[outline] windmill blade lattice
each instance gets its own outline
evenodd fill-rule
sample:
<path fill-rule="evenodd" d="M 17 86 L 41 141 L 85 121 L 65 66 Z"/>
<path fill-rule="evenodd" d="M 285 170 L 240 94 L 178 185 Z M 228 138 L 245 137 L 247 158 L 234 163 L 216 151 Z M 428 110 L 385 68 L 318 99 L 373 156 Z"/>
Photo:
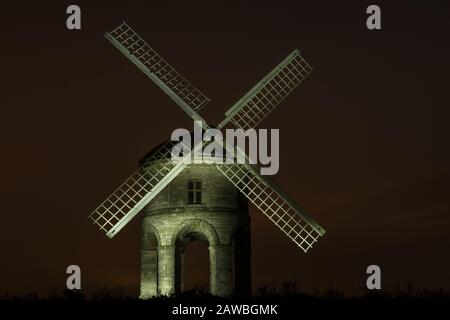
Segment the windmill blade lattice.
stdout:
<path fill-rule="evenodd" d="M 182 160 L 177 163 L 174 161 L 159 161 L 159 159 L 167 157 L 176 142 L 168 141 L 161 146 L 155 152 L 152 157 L 148 159 L 118 188 L 90 214 L 89 218 L 102 230 L 111 238 L 119 231 L 142 209 L 169 183 L 188 165 L 184 160 L 191 156 L 190 154 L 186 155 Z"/>
<path fill-rule="evenodd" d="M 220 164 L 216 166 L 221 173 L 236 187 L 263 213 L 282 231 L 305 252 L 309 250 L 319 237 L 326 233 L 309 215 L 292 200 L 272 181 L 267 178 L 262 176 L 251 165 L 235 164 Z"/>
<path fill-rule="evenodd" d="M 245 95 L 232 106 L 226 113 L 226 117 L 218 127 L 222 128 L 230 121 L 238 128 L 247 129 L 256 128 L 263 119 L 271 112 L 313 71 L 309 64 L 302 58 L 298 50 L 295 50 L 287 57 L 259 82 Z"/>
<path fill-rule="evenodd" d="M 179 104 L 178 98 L 195 111 L 198 111 L 211 100 L 183 77 L 154 50 L 130 27 L 124 22 L 110 33 L 106 33 L 105 37 L 134 63 L 148 76 L 155 82 Z M 166 92 L 168 88 L 172 92 Z"/>

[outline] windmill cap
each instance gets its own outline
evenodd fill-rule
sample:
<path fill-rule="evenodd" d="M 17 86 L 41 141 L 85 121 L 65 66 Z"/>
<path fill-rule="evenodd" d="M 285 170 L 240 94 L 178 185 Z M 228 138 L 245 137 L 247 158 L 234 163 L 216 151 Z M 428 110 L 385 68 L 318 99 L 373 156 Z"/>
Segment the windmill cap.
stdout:
<path fill-rule="evenodd" d="M 141 166 L 145 163 L 149 161 L 165 159 L 171 159 L 171 152 L 173 147 L 179 143 L 179 141 L 175 141 L 167 140 L 154 147 L 142 157 L 139 161 L 139 166 Z M 191 140 L 191 149 L 195 148 L 194 147 L 194 142 L 192 138 Z M 164 144 L 169 145 L 164 149 L 160 150 Z M 224 152 L 223 156 L 225 159 L 226 155 L 225 152 Z M 193 131 L 191 131 L 191 137 L 193 137 Z M 214 129 L 214 126 L 209 127 Z"/>

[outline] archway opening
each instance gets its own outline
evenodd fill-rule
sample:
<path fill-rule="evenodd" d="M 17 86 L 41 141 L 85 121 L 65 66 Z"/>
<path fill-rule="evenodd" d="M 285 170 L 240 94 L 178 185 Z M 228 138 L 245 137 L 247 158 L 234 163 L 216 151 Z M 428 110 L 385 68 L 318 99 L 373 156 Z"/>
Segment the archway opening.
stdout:
<path fill-rule="evenodd" d="M 204 293 L 210 293 L 210 262 L 209 249 L 207 244 L 199 240 L 197 240 L 189 243 L 186 247 L 184 253 L 184 258 L 183 291 L 198 291 Z"/>
<path fill-rule="evenodd" d="M 203 293 L 210 293 L 210 264 L 209 243 L 208 239 L 203 233 L 187 228 L 178 235 L 176 242 L 177 251 L 176 260 L 176 292 L 197 291 Z"/>

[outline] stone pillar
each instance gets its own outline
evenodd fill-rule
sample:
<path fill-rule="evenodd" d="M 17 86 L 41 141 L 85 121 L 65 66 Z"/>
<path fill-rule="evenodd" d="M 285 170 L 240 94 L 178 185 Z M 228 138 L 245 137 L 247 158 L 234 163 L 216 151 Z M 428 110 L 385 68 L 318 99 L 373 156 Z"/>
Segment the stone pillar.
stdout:
<path fill-rule="evenodd" d="M 177 294 L 183 292 L 184 290 L 184 266 L 185 248 L 181 246 L 177 246 L 175 250 L 175 291 Z"/>
<path fill-rule="evenodd" d="M 210 270 L 211 274 L 210 283 L 210 290 L 211 294 L 221 296 L 226 296 L 232 294 L 233 290 L 233 286 L 232 282 L 233 278 L 233 269 L 232 265 L 233 261 L 233 245 L 209 245 L 210 257 Z"/>
<path fill-rule="evenodd" d="M 141 250 L 141 270 L 140 277 L 141 279 L 140 296 L 141 299 L 147 299 L 158 295 L 158 264 L 157 251 L 155 247 L 150 249 L 145 249 Z"/>
<path fill-rule="evenodd" d="M 158 246 L 158 289 L 160 295 L 170 295 L 175 293 L 175 255 L 176 247 L 168 245 L 166 246 Z"/>

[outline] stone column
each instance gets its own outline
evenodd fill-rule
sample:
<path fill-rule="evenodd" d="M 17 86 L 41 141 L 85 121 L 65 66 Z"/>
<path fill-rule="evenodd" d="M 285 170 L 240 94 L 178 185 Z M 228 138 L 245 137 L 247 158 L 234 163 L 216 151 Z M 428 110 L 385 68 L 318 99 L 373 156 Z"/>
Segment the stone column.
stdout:
<path fill-rule="evenodd" d="M 177 294 L 183 292 L 184 290 L 184 266 L 185 248 L 181 246 L 177 246 L 175 250 L 175 291 Z"/>
<path fill-rule="evenodd" d="M 158 289 L 160 295 L 170 295 L 175 293 L 175 251 L 176 247 L 168 245 L 166 246 L 158 246 Z"/>
<path fill-rule="evenodd" d="M 141 250 L 141 269 L 140 276 L 141 280 L 140 293 L 140 299 L 147 299 L 158 295 L 158 266 L 157 251 L 155 247 L 150 249 L 145 249 Z"/>
<path fill-rule="evenodd" d="M 210 257 L 210 270 L 211 274 L 210 283 L 210 288 L 211 294 L 221 296 L 226 296 L 232 294 L 233 290 L 233 286 L 232 282 L 233 278 L 233 270 L 232 266 L 233 260 L 233 245 L 209 245 Z"/>

